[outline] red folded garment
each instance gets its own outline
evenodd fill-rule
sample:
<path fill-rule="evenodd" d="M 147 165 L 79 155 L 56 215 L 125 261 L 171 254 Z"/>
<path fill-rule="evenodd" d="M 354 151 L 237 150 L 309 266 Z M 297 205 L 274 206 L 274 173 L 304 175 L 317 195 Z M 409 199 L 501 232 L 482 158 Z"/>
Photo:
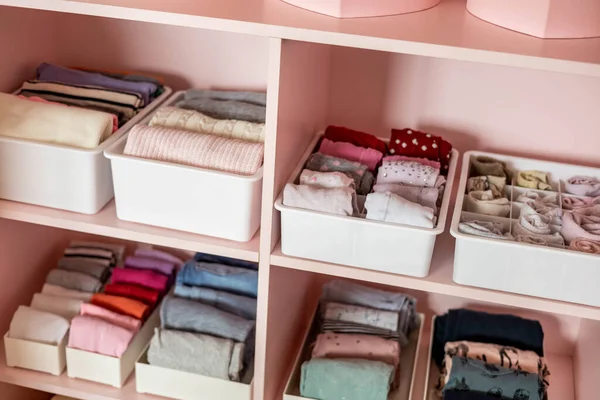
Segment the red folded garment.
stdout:
<path fill-rule="evenodd" d="M 121 283 L 137 285 L 156 290 L 163 294 L 167 291 L 169 277 L 154 271 L 138 269 L 122 268 L 114 268 L 112 274 L 111 283 Z"/>
<path fill-rule="evenodd" d="M 334 142 L 343 142 L 350 143 L 354 145 L 366 148 L 371 148 L 377 150 L 383 154 L 387 153 L 387 144 L 373 135 L 366 133 L 349 129 L 344 127 L 328 126 L 325 131 L 324 137 Z"/>
<path fill-rule="evenodd" d="M 161 294 L 159 291 L 140 286 L 122 283 L 111 283 L 104 286 L 104 293 L 111 295 L 126 297 L 140 301 L 152 308 L 157 304 L 160 298 Z"/>
<path fill-rule="evenodd" d="M 391 137 L 389 145 L 389 154 L 396 155 L 402 155 L 410 157 L 419 157 L 439 162 L 441 166 L 441 171 L 444 175 L 448 170 L 450 161 L 452 146 L 450 143 L 441 137 L 411 129 L 401 129 L 403 130 L 392 129 Z"/>

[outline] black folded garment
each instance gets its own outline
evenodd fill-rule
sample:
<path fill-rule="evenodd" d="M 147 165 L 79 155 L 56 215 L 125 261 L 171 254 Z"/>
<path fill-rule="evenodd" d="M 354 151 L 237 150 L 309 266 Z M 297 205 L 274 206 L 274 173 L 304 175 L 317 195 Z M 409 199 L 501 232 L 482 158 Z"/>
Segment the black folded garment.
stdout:
<path fill-rule="evenodd" d="M 444 347 L 446 343 L 460 340 L 483 343 L 489 343 L 517 348 L 521 350 L 531 350 L 543 358 L 543 344 L 544 334 L 541 325 L 538 321 L 521 318 L 513 315 L 501 314 L 493 314 L 463 309 L 453 309 L 446 314 L 435 319 L 433 349 L 433 359 L 440 368 L 445 354 Z"/>
<path fill-rule="evenodd" d="M 496 396 L 492 394 L 487 394 L 478 392 L 470 391 L 459 391 L 451 390 L 445 392 L 444 395 L 443 400 L 502 400 L 505 398 Z"/>

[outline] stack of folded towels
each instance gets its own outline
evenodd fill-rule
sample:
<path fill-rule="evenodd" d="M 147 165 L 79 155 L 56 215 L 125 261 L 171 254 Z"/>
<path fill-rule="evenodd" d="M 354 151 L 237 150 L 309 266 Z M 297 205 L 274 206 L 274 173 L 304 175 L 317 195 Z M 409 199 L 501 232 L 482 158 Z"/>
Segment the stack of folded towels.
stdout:
<path fill-rule="evenodd" d="M 100 289 L 111 274 L 113 267 L 123 259 L 124 246 L 92 242 L 74 241 L 65 251 L 56 268 L 50 271 L 41 292 L 34 295 L 30 306 L 20 306 L 12 318 L 10 326 L 9 337 L 54 345 L 59 345 L 67 333 L 74 317 L 90 304 L 87 304 Z"/>
<path fill-rule="evenodd" d="M 247 176 L 254 175 L 263 164 L 266 105 L 266 97 L 265 93 L 203 90 L 190 90 L 184 93 L 183 98 L 172 106 L 162 107 L 153 116 L 148 125 L 137 125 L 130 131 L 124 151 L 125 155 Z"/>
<path fill-rule="evenodd" d="M 174 296 L 167 296 L 161 307 L 161 328 L 157 328 L 151 341 L 147 356 L 149 364 L 161 367 L 232 381 L 241 381 L 247 383 L 251 380 L 254 349 L 254 334 L 256 315 L 256 301 L 258 286 L 257 264 L 225 257 L 197 253 L 194 260 L 189 260 L 177 274 Z"/>
<path fill-rule="evenodd" d="M 68 68 L 44 63 L 37 67 L 36 79 L 24 82 L 16 95 L 0 93 L 0 135 L 86 149 L 91 149 L 98 146 L 164 91 L 162 79 L 133 73 L 124 73 L 84 70 L 80 68 Z"/>
<path fill-rule="evenodd" d="M 539 322 L 510 315 L 491 314 L 463 309 L 455 309 L 435 319 L 432 358 L 440 369 L 440 377 L 437 383 L 438 394 L 445 400 L 480 400 L 515 399 L 542 400 L 547 398 L 548 378 L 550 374 L 544 359 L 543 345 L 544 333 Z"/>
<path fill-rule="evenodd" d="M 90 299 L 89 304 L 83 304 L 79 314 L 72 319 L 68 347 L 120 358 L 127 349 L 132 339 L 169 289 L 174 279 L 175 270 L 183 263 L 180 259 L 168 253 L 153 249 L 137 249 L 134 256 L 126 257 L 123 268 L 114 268 L 109 282 L 105 285 L 102 293 L 94 294 Z"/>
<path fill-rule="evenodd" d="M 310 360 L 303 363 L 301 373 L 300 392 L 303 397 L 327 400 L 387 400 L 390 389 L 396 387 L 401 373 L 399 367 L 401 348 L 409 342 L 409 336 L 419 325 L 415 299 L 407 295 L 375 289 L 344 281 L 338 280 L 326 284 L 323 289 L 319 312 L 320 331 L 312 348 L 312 356 Z"/>
<path fill-rule="evenodd" d="M 372 135 L 340 127 L 328 126 L 316 152 L 310 156 L 299 178 L 299 184 L 287 184 L 283 193 L 283 203 L 287 206 L 307 209 L 344 216 L 351 216 L 427 228 L 435 227 L 449 167 L 452 145 L 441 137 L 409 129 L 399 130 L 393 129 L 389 145 Z M 357 196 L 366 196 L 364 203 L 365 213 Z"/>
<path fill-rule="evenodd" d="M 471 174 L 467 182 L 465 201 L 465 211 L 486 216 L 504 218 L 512 217 L 516 221 L 511 224 L 504 224 L 499 220 L 491 218 L 464 218 L 459 225 L 459 232 L 499 240 L 510 240 L 530 244 L 562 248 L 594 254 L 600 254 L 600 179 L 593 177 L 575 176 L 566 180 L 563 185 L 564 193 L 559 193 L 559 189 L 551 186 L 549 173 L 535 170 L 519 171 L 515 174 L 507 168 L 504 162 L 485 156 L 478 156 L 471 160 Z M 509 184 L 533 190 L 523 192 L 506 189 Z"/>

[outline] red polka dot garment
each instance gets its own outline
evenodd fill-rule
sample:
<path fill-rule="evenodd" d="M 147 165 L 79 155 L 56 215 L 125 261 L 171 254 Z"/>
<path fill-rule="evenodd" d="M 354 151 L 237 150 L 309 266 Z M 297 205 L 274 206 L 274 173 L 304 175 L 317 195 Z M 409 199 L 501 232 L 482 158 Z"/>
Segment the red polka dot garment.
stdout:
<path fill-rule="evenodd" d="M 411 129 L 405 129 L 401 130 L 393 129 L 389 145 L 389 154 L 394 155 L 402 155 L 410 157 L 425 158 L 439 162 L 441 166 L 441 173 L 446 174 L 448 170 L 450 161 L 452 146 L 450 143 L 441 137 Z"/>

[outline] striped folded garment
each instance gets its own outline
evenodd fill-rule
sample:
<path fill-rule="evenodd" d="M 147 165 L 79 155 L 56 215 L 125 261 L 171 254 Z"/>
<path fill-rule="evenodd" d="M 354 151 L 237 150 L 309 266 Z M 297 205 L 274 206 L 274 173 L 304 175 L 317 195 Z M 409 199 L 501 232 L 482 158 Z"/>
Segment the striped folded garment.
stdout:
<path fill-rule="evenodd" d="M 24 82 L 20 89 L 19 94 L 28 97 L 36 96 L 46 100 L 79 107 L 101 111 L 116 115 L 119 119 L 120 126 L 122 125 L 137 114 L 143 106 L 143 100 L 139 94 L 134 93 L 130 93 L 92 86 L 76 85 L 68 85 L 60 83 L 38 81 L 32 80 Z"/>
<path fill-rule="evenodd" d="M 234 139 L 228 139 L 212 135 L 172 129 L 142 125 L 136 125 L 129 133 L 124 151 L 125 155 L 219 171 L 247 176 L 255 174 L 262 165 L 265 146 L 261 143 L 255 143 Z"/>
<path fill-rule="evenodd" d="M 229 119 L 216 119 L 208 116 L 197 111 L 183 109 L 175 107 L 161 107 L 153 116 L 149 124 L 151 126 L 156 126 L 210 134 L 227 138 L 239 139 L 254 142 L 264 142 L 265 132 L 265 124 Z"/>

